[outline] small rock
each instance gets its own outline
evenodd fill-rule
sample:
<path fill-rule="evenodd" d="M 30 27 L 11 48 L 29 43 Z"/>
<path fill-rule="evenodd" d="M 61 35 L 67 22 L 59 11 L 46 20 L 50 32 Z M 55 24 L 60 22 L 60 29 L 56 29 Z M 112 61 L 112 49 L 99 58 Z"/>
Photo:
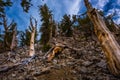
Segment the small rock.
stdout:
<path fill-rule="evenodd" d="M 106 67 L 106 61 L 102 60 L 100 62 L 96 64 L 97 66 L 105 69 Z"/>
<path fill-rule="evenodd" d="M 17 74 L 12 74 L 12 77 L 15 77 L 16 75 Z"/>
<path fill-rule="evenodd" d="M 86 67 L 92 65 L 90 64 L 94 64 L 92 63 L 94 62 L 86 61 L 82 63 L 85 67 L 86 65 Z"/>
<path fill-rule="evenodd" d="M 58 62 L 55 58 L 53 61 L 53 64 L 57 64 Z"/>
<path fill-rule="evenodd" d="M 80 69 L 80 73 L 87 73 L 88 71 L 89 70 L 85 67 L 81 67 Z"/>
<path fill-rule="evenodd" d="M 71 62 L 67 62 L 67 65 L 73 65 L 75 63 Z"/>
<path fill-rule="evenodd" d="M 11 61 L 14 63 L 18 62 L 14 59 Z"/>

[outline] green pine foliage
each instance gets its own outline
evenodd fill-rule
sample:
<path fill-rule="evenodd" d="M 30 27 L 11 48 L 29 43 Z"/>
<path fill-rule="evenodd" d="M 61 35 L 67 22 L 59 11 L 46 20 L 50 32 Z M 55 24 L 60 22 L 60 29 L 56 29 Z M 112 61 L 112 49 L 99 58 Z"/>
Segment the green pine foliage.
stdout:
<path fill-rule="evenodd" d="M 50 10 L 49 9 L 46 4 L 42 6 L 39 6 L 39 8 L 41 19 L 42 24 L 40 29 L 41 35 L 40 43 L 44 45 L 45 45 L 49 42 L 50 38 L 51 27 L 53 26 L 51 26 L 52 22 L 51 24 L 52 20 L 52 14 Z"/>
<path fill-rule="evenodd" d="M 72 29 L 72 22 L 70 18 L 70 15 L 64 14 L 66 15 L 64 15 L 59 27 L 60 28 L 60 32 L 62 32 L 59 34 L 66 36 L 67 37 L 71 37 L 73 32 Z"/>
<path fill-rule="evenodd" d="M 43 44 L 42 50 L 43 52 L 47 52 L 51 47 L 49 44 L 45 44 L 44 46 Z"/>
<path fill-rule="evenodd" d="M 13 2 L 12 4 L 11 0 L 0 0 L 0 21 L 0 25 L 3 25 L 2 19 L 1 19 L 4 15 L 5 13 L 5 7 L 10 6 L 12 6 Z"/>
<path fill-rule="evenodd" d="M 29 46 L 30 46 L 30 42 L 31 34 L 29 30 L 27 29 L 26 28 L 25 32 L 21 31 L 20 36 L 20 46 L 26 46 L 24 45 Z"/>
<path fill-rule="evenodd" d="M 80 30 L 86 32 L 87 34 L 91 34 L 91 32 L 94 32 L 93 25 L 88 16 L 86 14 L 83 16 L 78 18 L 78 25 Z"/>
<path fill-rule="evenodd" d="M 28 13 L 29 10 L 32 5 L 31 2 L 31 0 L 21 0 L 21 5 L 24 11 Z"/>
<path fill-rule="evenodd" d="M 30 30 L 31 32 L 30 28 L 29 26 L 29 28 L 24 31 L 26 32 L 20 31 L 19 35 L 20 33 L 20 46 L 30 46 L 31 33 Z M 34 39 L 35 43 L 37 43 L 37 39 L 38 33 L 36 28 L 35 34 L 35 38 Z"/>

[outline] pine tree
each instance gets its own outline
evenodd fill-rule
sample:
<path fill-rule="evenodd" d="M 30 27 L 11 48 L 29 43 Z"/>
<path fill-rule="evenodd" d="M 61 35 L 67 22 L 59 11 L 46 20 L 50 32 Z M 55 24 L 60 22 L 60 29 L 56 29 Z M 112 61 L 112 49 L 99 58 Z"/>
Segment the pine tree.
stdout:
<path fill-rule="evenodd" d="M 55 30 L 55 26 L 53 20 L 51 11 L 49 9 L 46 4 L 44 5 L 39 7 L 41 18 L 42 24 L 40 28 L 41 36 L 40 43 L 44 45 L 46 45 L 49 41 L 51 37 L 52 39 L 52 32 L 53 26 Z"/>
<path fill-rule="evenodd" d="M 15 47 L 17 46 L 17 37 L 16 39 L 17 31 L 17 25 L 14 21 L 14 19 L 8 26 L 7 21 L 6 15 L 5 15 L 1 18 L 3 18 L 3 22 L 4 32 L 3 45 L 4 49 L 7 50 L 11 50 Z"/>
<path fill-rule="evenodd" d="M 21 5 L 24 11 L 28 13 L 29 10 L 32 5 L 31 2 L 31 0 L 21 0 Z"/>
<path fill-rule="evenodd" d="M 61 21 L 60 25 L 59 29 L 60 27 L 60 34 L 68 37 L 72 36 L 72 26 L 73 24 L 70 18 L 70 15 L 65 14 L 63 17 L 62 21 Z"/>

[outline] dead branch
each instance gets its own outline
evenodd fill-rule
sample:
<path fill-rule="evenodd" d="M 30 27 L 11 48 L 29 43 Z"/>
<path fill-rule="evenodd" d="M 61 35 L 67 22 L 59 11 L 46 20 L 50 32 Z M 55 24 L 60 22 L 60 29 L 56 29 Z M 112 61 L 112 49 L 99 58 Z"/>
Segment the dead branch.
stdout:
<path fill-rule="evenodd" d="M 30 62 L 32 62 L 30 61 L 36 57 L 36 55 L 35 55 L 22 61 L 18 63 L 14 64 L 10 66 L 4 66 L 0 67 L 0 73 L 8 72 L 9 71 L 12 69 L 16 69 L 17 67 L 21 67 L 22 65 L 22 67 Z"/>
<path fill-rule="evenodd" d="M 7 72 L 10 70 L 15 68 L 21 64 L 15 64 L 11 66 L 4 66 L 0 67 L 0 73 Z"/>

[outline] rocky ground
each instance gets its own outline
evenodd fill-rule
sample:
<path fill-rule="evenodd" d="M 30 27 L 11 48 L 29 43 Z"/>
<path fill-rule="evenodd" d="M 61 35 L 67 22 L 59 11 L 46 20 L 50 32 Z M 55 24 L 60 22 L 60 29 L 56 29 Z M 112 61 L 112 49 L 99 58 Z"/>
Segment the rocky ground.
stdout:
<path fill-rule="evenodd" d="M 57 56 L 50 62 L 46 62 L 44 58 L 43 60 L 43 56 L 46 54 L 37 49 L 36 52 L 36 56 L 28 63 L 11 67 L 10 66 L 20 63 L 23 61 L 24 61 L 29 58 L 28 55 L 28 50 L 30 50 L 26 47 L 16 49 L 14 52 L 7 51 L 2 53 L 0 53 L 0 80 L 120 80 L 120 78 L 113 76 L 108 70 L 105 58 L 103 51 L 101 49 L 99 42 L 95 41 L 92 37 L 87 37 L 86 39 L 85 35 L 81 35 L 83 36 L 78 36 L 76 41 L 73 37 L 59 37 L 59 40 L 64 41 L 70 45 L 68 46 L 71 46 L 80 49 L 79 51 L 73 50 L 66 48 L 62 51 L 62 53 Z M 7 69 L 9 65 L 10 69 L 6 70 L 6 67 Z"/>

